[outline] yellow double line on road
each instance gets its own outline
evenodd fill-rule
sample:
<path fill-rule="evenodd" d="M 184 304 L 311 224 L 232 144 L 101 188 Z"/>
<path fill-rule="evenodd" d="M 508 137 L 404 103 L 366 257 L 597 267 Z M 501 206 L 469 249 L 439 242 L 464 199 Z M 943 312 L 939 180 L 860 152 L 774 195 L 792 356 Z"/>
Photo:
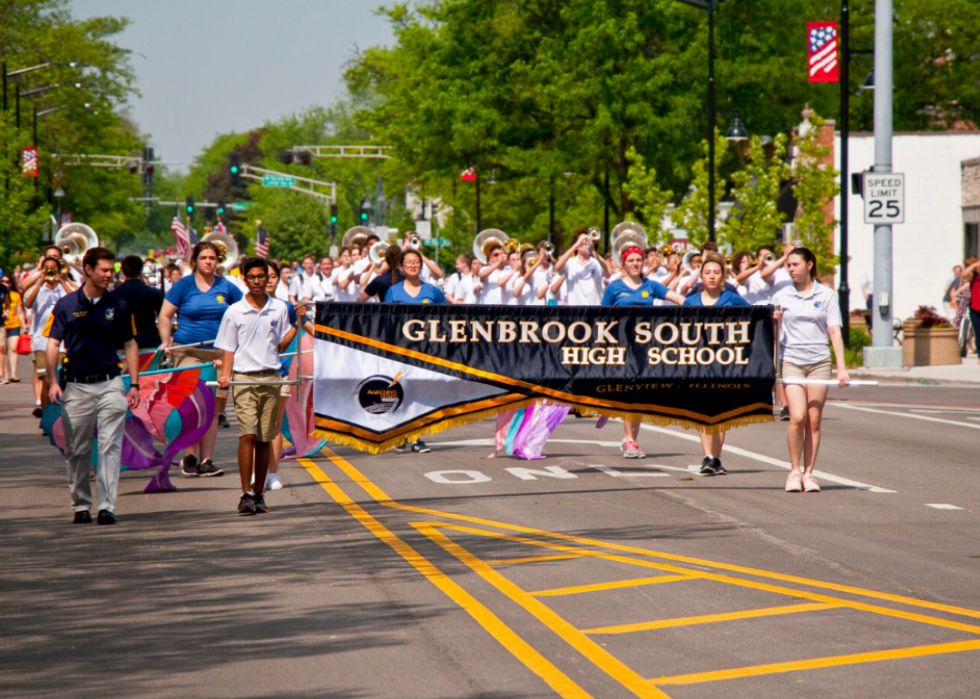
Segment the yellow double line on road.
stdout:
<path fill-rule="evenodd" d="M 639 675 L 593 641 L 589 635 L 615 634 L 777 615 L 846 608 L 933 625 L 971 634 L 980 634 L 979 626 L 737 577 L 647 560 L 651 557 L 786 582 L 980 619 L 978 611 L 858 588 L 599 541 L 397 503 L 355 467 L 327 448 L 322 453 L 379 504 L 399 510 L 467 522 L 581 545 L 575 546 L 435 521 L 410 524 L 554 631 L 557 635 L 640 698 L 670 699 L 658 685 L 687 684 L 980 649 L 980 640 L 971 640 L 679 675 L 648 679 Z M 807 603 L 733 612 L 579 630 L 541 602 L 539 598 L 693 579 L 709 580 L 767 592 L 807 599 Z M 297 460 L 348 513 L 389 546 L 467 612 L 501 644 L 564 698 L 591 696 L 499 619 L 496 615 L 357 504 L 310 459 Z M 581 557 L 595 558 L 660 570 L 667 575 L 527 592 L 503 576 L 493 567 Z M 547 555 L 482 561 L 446 535 L 444 530 L 544 548 L 554 553 Z M 633 554 L 626 556 L 611 551 Z"/>

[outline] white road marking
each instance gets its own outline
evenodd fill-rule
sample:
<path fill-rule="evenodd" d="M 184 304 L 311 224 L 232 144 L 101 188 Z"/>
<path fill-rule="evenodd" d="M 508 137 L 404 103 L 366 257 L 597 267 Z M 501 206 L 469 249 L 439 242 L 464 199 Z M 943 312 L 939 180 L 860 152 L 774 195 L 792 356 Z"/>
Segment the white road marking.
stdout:
<path fill-rule="evenodd" d="M 820 478 L 826 481 L 877 493 L 895 493 L 896 491 L 870 485 L 818 470 L 814 470 L 815 477 Z M 746 450 L 731 446 L 725 445 L 722 450 L 789 470 L 793 467 L 789 462 L 784 461 Z M 641 424 L 642 429 L 668 435 L 689 441 L 700 443 L 699 437 L 682 433 L 651 425 Z"/>
<path fill-rule="evenodd" d="M 927 503 L 926 506 L 936 509 L 941 510 L 963 510 L 964 508 L 956 506 L 949 504 L 933 504 Z"/>
<path fill-rule="evenodd" d="M 495 446 L 495 438 L 477 438 L 466 440 L 432 441 L 427 442 L 428 446 L 432 447 L 455 446 Z M 620 448 L 621 442 L 616 441 L 563 439 L 549 439 L 547 443 L 591 444 L 606 448 Z"/>
<path fill-rule="evenodd" d="M 923 415 L 908 413 L 887 411 L 841 403 L 827 403 L 836 407 L 842 407 L 847 409 L 886 415 L 899 416 L 908 418 L 966 427 L 976 429 L 980 429 L 980 425 L 969 424 L 962 422 L 930 417 Z"/>
<path fill-rule="evenodd" d="M 669 474 L 660 472 L 631 472 L 625 473 L 609 466 L 594 464 L 589 464 L 588 467 L 595 469 L 608 475 L 615 478 L 624 477 L 630 478 L 639 477 L 669 477 Z M 662 466 L 642 464 L 642 468 L 670 468 Z"/>
<path fill-rule="evenodd" d="M 980 407 L 966 406 L 952 406 L 934 405 L 914 403 L 899 403 L 870 401 L 829 399 L 826 403 L 837 405 L 853 405 L 883 408 L 898 408 L 917 409 L 915 408 L 942 410 L 948 409 L 980 412 Z"/>
<path fill-rule="evenodd" d="M 444 470 L 425 473 L 424 476 L 437 484 L 471 484 L 488 482 L 492 480 L 490 477 L 478 471 L 468 470 Z M 467 480 L 455 480 L 446 477 L 451 474 L 461 476 Z"/>
<path fill-rule="evenodd" d="M 518 467 L 511 467 L 504 469 L 518 478 L 525 481 L 532 480 L 536 480 L 540 477 L 545 477 L 563 479 L 577 479 L 578 476 L 558 466 L 546 466 L 543 470 Z"/>

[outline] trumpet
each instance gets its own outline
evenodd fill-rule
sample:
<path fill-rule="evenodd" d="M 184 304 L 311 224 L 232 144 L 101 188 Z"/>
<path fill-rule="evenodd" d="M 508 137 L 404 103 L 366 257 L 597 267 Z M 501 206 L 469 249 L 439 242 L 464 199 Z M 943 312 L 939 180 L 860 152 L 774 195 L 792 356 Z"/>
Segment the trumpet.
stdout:
<path fill-rule="evenodd" d="M 526 264 L 528 268 L 532 268 L 536 266 L 538 263 L 538 258 L 536 257 L 532 257 L 534 258 L 529 259 Z"/>
<path fill-rule="evenodd" d="M 390 244 L 384 241 L 379 241 L 371 246 L 369 250 L 369 258 L 371 262 L 377 265 L 381 264 L 384 259 L 386 251 Z"/>
<path fill-rule="evenodd" d="M 69 271 L 69 265 L 64 258 L 58 260 L 58 270 L 50 269 L 45 269 L 44 276 L 45 281 L 56 281 L 59 277 L 68 273 Z"/>
<path fill-rule="evenodd" d="M 504 244 L 505 249 L 508 255 L 515 252 L 518 252 L 520 245 L 519 241 L 512 238 L 508 238 Z"/>
<path fill-rule="evenodd" d="M 771 252 L 767 252 L 762 259 L 764 265 L 768 265 L 773 263 L 776 259 L 775 255 Z"/>
<path fill-rule="evenodd" d="M 666 261 L 670 256 L 670 255 L 675 254 L 675 250 L 669 245 L 664 245 L 659 248 L 658 253 L 660 257 Z"/>
<path fill-rule="evenodd" d="M 588 237 L 591 242 L 596 246 L 603 236 L 601 230 L 595 227 L 593 227 L 588 230 Z"/>
<path fill-rule="evenodd" d="M 408 246 L 413 249 L 418 250 L 421 245 L 422 241 L 421 237 L 416 233 L 412 233 L 408 238 Z"/>
<path fill-rule="evenodd" d="M 550 241 L 546 241 L 541 244 L 541 251 L 549 255 L 553 255 L 554 251 L 554 246 Z"/>
<path fill-rule="evenodd" d="M 725 262 L 727 267 L 731 267 L 732 263 L 732 255 L 731 257 L 730 255 L 725 257 Z"/>

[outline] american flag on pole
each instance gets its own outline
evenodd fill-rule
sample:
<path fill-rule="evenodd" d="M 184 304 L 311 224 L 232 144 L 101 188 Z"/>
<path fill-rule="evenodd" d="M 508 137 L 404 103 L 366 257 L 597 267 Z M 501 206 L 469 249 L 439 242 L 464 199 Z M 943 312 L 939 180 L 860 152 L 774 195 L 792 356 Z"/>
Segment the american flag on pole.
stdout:
<path fill-rule="evenodd" d="M 839 71 L 837 29 L 837 21 L 807 23 L 809 67 L 809 82 L 839 82 Z"/>
<path fill-rule="evenodd" d="M 223 222 L 219 219 L 216 226 L 215 230 L 218 232 L 227 234 L 227 229 Z"/>
<path fill-rule="evenodd" d="M 256 257 L 263 258 L 267 258 L 269 251 L 269 239 L 268 232 L 262 227 L 257 227 L 256 232 L 256 236 L 254 248 Z"/>
<path fill-rule="evenodd" d="M 191 249 L 190 238 L 184 225 L 180 219 L 180 212 L 178 207 L 172 222 L 171 229 L 174 233 L 176 237 L 177 247 L 177 254 L 182 260 L 190 260 Z"/>

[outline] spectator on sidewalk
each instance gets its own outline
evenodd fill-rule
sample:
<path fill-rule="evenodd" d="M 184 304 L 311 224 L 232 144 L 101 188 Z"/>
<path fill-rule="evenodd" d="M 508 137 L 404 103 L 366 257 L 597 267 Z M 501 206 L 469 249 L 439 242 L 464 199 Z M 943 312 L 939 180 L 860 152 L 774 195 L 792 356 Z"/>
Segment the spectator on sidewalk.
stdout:
<path fill-rule="evenodd" d="M 960 280 L 963 270 L 962 265 L 955 265 L 953 268 L 953 277 L 947 280 L 944 286 L 944 294 L 942 299 L 943 307 L 947 317 L 951 319 L 955 317 L 957 310 L 957 305 L 954 300 L 953 295 L 960 286 Z"/>

